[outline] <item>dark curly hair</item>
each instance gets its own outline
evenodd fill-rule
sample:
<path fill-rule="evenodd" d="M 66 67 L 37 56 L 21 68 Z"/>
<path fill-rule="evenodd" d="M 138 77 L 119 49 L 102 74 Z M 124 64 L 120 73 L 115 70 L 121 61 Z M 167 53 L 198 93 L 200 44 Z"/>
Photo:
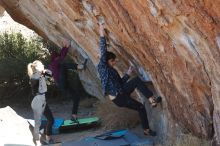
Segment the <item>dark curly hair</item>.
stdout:
<path fill-rule="evenodd" d="M 114 59 L 112 60 L 116 59 L 116 56 L 113 52 L 107 51 L 106 56 L 106 61 L 111 60 L 109 59 Z"/>

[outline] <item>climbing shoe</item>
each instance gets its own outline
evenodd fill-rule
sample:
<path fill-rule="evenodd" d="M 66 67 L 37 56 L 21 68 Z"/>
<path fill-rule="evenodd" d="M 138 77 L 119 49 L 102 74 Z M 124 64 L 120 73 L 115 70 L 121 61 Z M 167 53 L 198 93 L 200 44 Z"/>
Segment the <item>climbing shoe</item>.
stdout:
<path fill-rule="evenodd" d="M 150 129 L 147 131 L 145 129 L 144 134 L 144 135 L 149 136 L 156 136 L 156 132 Z"/>

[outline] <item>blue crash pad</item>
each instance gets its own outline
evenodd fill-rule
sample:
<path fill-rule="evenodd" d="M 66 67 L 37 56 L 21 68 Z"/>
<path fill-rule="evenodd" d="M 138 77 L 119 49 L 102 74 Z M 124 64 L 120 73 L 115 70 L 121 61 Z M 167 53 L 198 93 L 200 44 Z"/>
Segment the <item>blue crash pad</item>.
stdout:
<path fill-rule="evenodd" d="M 52 127 L 52 134 L 55 135 L 60 133 L 59 129 L 61 126 L 62 124 L 63 126 L 64 120 L 64 119 L 59 118 L 55 118 L 54 121 L 54 123 Z M 47 122 L 47 119 L 46 118 L 42 118 L 41 123 L 40 129 L 45 127 Z"/>
<path fill-rule="evenodd" d="M 120 130 L 110 131 L 94 137 L 90 137 L 82 139 L 82 140 L 75 141 L 71 141 L 62 143 L 62 146 L 93 146 L 95 145 L 100 146 L 153 146 L 154 144 L 152 140 L 146 138 L 142 139 L 140 138 L 136 135 L 128 130 L 124 129 Z"/>

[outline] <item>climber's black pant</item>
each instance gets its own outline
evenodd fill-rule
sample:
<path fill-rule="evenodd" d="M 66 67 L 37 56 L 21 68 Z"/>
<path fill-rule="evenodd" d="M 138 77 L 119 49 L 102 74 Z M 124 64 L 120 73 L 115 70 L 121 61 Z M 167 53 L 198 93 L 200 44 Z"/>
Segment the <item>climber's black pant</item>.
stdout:
<path fill-rule="evenodd" d="M 64 63 L 60 65 L 60 73 L 58 85 L 61 90 L 64 90 L 68 88 L 68 71 L 69 69 L 76 70 L 77 70 L 77 65 L 79 64 L 73 63 Z"/>
<path fill-rule="evenodd" d="M 46 103 L 46 106 L 43 115 L 44 113 L 44 115 L 47 119 L 47 123 L 45 129 L 44 130 L 44 134 L 47 134 L 45 135 L 50 136 L 52 133 L 52 127 L 54 122 L 54 118 L 50 109 L 48 105 Z"/>
<path fill-rule="evenodd" d="M 144 129 L 149 129 L 149 124 L 148 122 L 146 110 L 143 104 L 131 98 L 130 95 L 136 88 L 147 98 L 148 98 L 154 95 L 153 94 L 147 87 L 144 83 L 139 77 L 136 77 L 132 79 L 131 80 L 124 84 L 123 88 L 123 92 L 117 95 L 115 99 L 113 101 L 117 106 L 122 107 L 126 107 L 130 109 L 132 109 L 138 111 L 139 115 L 141 120 L 142 126 Z"/>
<path fill-rule="evenodd" d="M 61 64 L 61 71 L 59 87 L 62 89 L 60 90 L 64 90 L 61 92 L 66 92 L 66 91 L 70 93 L 73 101 L 72 114 L 77 114 L 79 104 L 80 100 L 79 94 L 78 94 L 77 90 L 75 90 L 70 87 L 69 88 L 68 81 L 68 71 L 69 69 L 76 70 L 77 70 L 77 65 L 79 64 L 73 63 L 65 63 Z M 76 93 L 75 94 L 72 92 L 76 91 Z"/>
<path fill-rule="evenodd" d="M 78 110 L 79 103 L 80 101 L 80 97 L 78 96 L 72 96 L 73 104 L 72 110 L 72 114 L 77 114 Z"/>

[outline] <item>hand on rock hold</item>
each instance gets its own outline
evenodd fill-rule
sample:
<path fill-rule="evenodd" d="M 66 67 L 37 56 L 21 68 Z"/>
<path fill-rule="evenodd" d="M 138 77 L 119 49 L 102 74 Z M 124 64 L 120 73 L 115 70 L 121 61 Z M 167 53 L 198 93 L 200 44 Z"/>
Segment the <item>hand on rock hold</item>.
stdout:
<path fill-rule="evenodd" d="M 67 39 L 63 39 L 62 44 L 63 47 L 65 47 L 69 48 L 71 45 L 71 41 Z"/>
<path fill-rule="evenodd" d="M 99 23 L 99 28 L 100 36 L 104 36 L 104 23 L 100 22 Z"/>
<path fill-rule="evenodd" d="M 79 70 L 83 70 L 84 69 L 84 65 L 80 64 L 82 65 L 77 65 L 77 69 Z"/>
<path fill-rule="evenodd" d="M 130 66 L 127 72 L 128 75 L 131 75 L 133 73 L 134 69 L 134 67 L 132 66 Z"/>

